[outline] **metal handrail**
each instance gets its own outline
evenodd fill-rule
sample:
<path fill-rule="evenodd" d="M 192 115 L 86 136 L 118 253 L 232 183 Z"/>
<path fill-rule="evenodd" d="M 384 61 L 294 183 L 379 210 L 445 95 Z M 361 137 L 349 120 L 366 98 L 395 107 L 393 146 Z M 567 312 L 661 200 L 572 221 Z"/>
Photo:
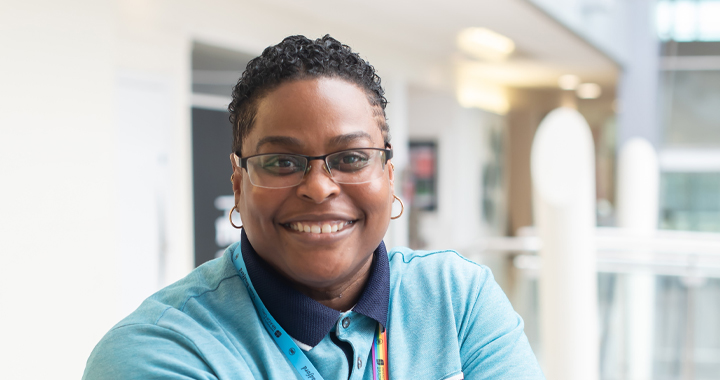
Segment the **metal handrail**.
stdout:
<path fill-rule="evenodd" d="M 597 268 L 599 272 L 623 273 L 634 273 L 641 272 L 659 275 L 720 278 L 720 234 L 700 232 L 659 230 L 652 233 L 639 233 L 619 228 L 600 227 L 596 229 L 595 240 L 597 259 Z M 470 252 L 490 253 L 512 255 L 515 267 L 522 270 L 537 271 L 540 267 L 542 258 L 538 256 L 543 244 L 531 228 L 522 228 L 516 237 L 484 237 L 465 248 Z"/>

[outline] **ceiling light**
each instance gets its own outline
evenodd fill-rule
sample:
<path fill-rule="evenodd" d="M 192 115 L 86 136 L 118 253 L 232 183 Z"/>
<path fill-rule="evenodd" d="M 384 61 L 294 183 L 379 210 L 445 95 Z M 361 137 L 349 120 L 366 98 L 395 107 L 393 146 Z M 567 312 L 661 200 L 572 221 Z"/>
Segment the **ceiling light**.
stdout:
<path fill-rule="evenodd" d="M 503 115 L 507 113 L 510 107 L 505 87 L 499 84 L 489 81 L 484 72 L 483 67 L 479 67 L 477 62 L 474 63 L 462 61 L 457 63 L 456 70 L 456 99 L 461 106 L 468 108 L 479 108 L 491 112 Z"/>
<path fill-rule="evenodd" d="M 491 112 L 502 115 L 506 114 L 509 110 L 509 103 L 503 87 L 486 84 L 474 83 L 467 83 L 458 87 L 457 92 L 457 99 L 461 106 L 468 108 L 479 108 Z"/>
<path fill-rule="evenodd" d="M 515 45 L 513 41 L 507 37 L 485 28 L 466 28 L 459 33 L 457 37 L 457 44 L 460 50 L 472 56 L 480 59 L 497 60 L 501 60 L 505 58 L 514 51 Z"/>
<path fill-rule="evenodd" d="M 602 92 L 601 88 L 598 84 L 594 83 L 584 83 L 577 86 L 576 94 L 579 98 L 584 99 L 595 99 L 599 97 Z"/>
<path fill-rule="evenodd" d="M 566 90 L 575 90 L 580 83 L 580 78 L 576 75 L 569 74 L 563 75 L 558 79 L 558 84 L 561 89 Z"/>

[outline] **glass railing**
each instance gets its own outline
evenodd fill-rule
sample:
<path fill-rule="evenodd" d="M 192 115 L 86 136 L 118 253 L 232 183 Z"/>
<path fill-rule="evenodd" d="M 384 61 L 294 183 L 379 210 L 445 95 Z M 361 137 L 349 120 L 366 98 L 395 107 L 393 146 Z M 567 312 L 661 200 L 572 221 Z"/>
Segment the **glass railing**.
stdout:
<path fill-rule="evenodd" d="M 596 233 L 600 345 L 600 378 L 604 380 L 633 379 L 638 370 L 638 361 L 646 354 L 645 369 L 648 379 L 665 380 L 708 379 L 720 379 L 720 234 L 677 231 L 660 231 L 650 236 L 639 236 L 616 228 L 598 228 Z M 480 239 L 477 244 L 466 248 L 469 258 L 490 266 L 515 308 L 525 321 L 527 335 L 541 363 L 543 354 L 539 320 L 538 282 L 542 260 L 538 254 L 542 244 L 531 230 L 523 230 L 520 237 Z M 649 302 L 635 302 L 630 294 L 638 286 L 638 282 L 647 284 L 642 293 L 652 298 Z M 639 323 L 641 327 L 649 326 L 650 336 L 640 337 L 631 329 Z M 631 352 L 641 346 L 646 353 Z"/>

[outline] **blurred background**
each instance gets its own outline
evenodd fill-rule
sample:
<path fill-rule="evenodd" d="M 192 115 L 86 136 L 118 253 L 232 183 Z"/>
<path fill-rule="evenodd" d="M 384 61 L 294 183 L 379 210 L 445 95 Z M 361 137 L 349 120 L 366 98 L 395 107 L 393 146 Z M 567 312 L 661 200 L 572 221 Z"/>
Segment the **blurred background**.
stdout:
<path fill-rule="evenodd" d="M 302 34 L 314 39 L 328 33 L 347 44 L 376 67 L 387 93 L 389 122 L 405 207 L 404 217 L 392 222 L 385 241 L 390 246 L 403 245 L 418 249 L 455 249 L 475 261 L 489 266 L 526 324 L 526 333 L 549 379 L 720 379 L 720 0 L 421 0 L 263 0 L 112 0 L 0 0 L 0 377 L 10 379 L 79 379 L 91 350 L 104 333 L 151 294 L 217 256 L 240 236 L 225 217 L 232 206 L 230 153 L 231 133 L 227 110 L 231 89 L 250 59 L 288 35 Z M 571 126 L 591 137 L 589 145 L 565 137 L 535 142 L 537 130 L 553 126 L 547 115 L 559 106 L 583 116 Z M 564 310 L 570 321 L 581 319 L 586 331 L 553 330 L 551 309 Z M 561 200 L 535 188 L 541 180 L 557 185 Z M 547 276 L 566 279 L 560 291 L 542 284 Z M 543 161 L 543 153 L 570 152 L 560 161 Z M 573 220 L 573 211 L 591 209 L 591 218 Z M 563 344 L 590 358 L 573 360 Z M 575 250 L 573 235 L 593 243 Z M 556 162 L 558 170 L 543 171 L 541 162 Z M 580 191 L 586 201 L 564 202 Z M 584 362 L 576 372 L 560 368 Z M 573 300 L 589 300 L 590 308 Z"/>

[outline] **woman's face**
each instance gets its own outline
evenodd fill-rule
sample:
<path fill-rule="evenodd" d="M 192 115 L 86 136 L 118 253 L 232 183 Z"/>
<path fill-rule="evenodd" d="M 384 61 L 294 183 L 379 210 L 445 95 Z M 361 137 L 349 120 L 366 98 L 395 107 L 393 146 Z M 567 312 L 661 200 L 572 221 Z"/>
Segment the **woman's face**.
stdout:
<path fill-rule="evenodd" d="M 274 189 L 256 187 L 249 181 L 247 171 L 238 167 L 233 162 L 235 177 L 234 187 L 236 203 L 248 238 L 259 255 L 277 270 L 298 283 L 315 288 L 330 288 L 352 279 L 371 259 L 374 250 L 382 239 L 388 227 L 393 199 L 393 173 L 388 163 L 381 177 L 364 184 L 339 184 L 333 181 L 324 169 L 323 161 L 315 160 L 310 162 L 311 167 L 299 185 L 290 188 Z M 365 92 L 357 86 L 341 79 L 331 78 L 320 78 L 287 82 L 270 92 L 259 101 L 254 126 L 242 145 L 243 156 L 270 153 L 293 153 L 311 156 L 319 156 L 350 148 L 384 148 L 384 139 Z M 337 225 L 341 230 L 328 233 L 313 233 L 326 225 L 333 230 Z M 309 227 L 311 232 L 297 231 L 298 223 Z"/>

